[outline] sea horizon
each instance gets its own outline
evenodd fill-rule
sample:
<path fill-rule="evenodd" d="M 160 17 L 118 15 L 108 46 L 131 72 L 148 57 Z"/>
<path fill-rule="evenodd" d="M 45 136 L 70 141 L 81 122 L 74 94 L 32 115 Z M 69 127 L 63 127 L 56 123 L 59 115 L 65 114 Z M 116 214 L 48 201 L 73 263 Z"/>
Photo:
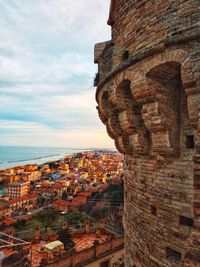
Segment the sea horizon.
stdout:
<path fill-rule="evenodd" d="M 28 164 L 39 164 L 37 165 L 43 164 L 47 162 L 54 161 L 62 159 L 66 156 L 72 154 L 74 154 L 80 152 L 93 150 L 97 149 L 98 150 L 104 149 L 113 150 L 112 148 L 64 148 L 58 147 L 26 146 L 18 146 L 0 145 L 0 170 L 5 170 L 3 169 L 11 168 L 17 166 L 22 166 Z"/>

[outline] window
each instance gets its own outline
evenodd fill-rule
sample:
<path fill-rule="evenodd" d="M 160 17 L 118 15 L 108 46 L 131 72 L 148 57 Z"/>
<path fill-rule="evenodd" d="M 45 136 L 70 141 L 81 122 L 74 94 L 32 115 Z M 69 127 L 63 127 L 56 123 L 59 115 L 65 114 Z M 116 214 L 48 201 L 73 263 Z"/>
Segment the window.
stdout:
<path fill-rule="evenodd" d="M 155 216 L 157 216 L 157 208 L 155 206 L 151 206 L 151 214 Z"/>
<path fill-rule="evenodd" d="M 182 257 L 181 253 L 168 247 L 166 247 L 166 258 L 174 261 L 181 261 L 181 255 Z"/>
<path fill-rule="evenodd" d="M 182 216 L 180 216 L 179 221 L 180 225 L 191 227 L 193 227 L 193 219 L 191 218 L 186 217 Z"/>
<path fill-rule="evenodd" d="M 105 261 L 100 264 L 100 267 L 109 267 L 109 265 L 110 261 L 108 260 L 106 261 Z"/>
<path fill-rule="evenodd" d="M 192 135 L 188 135 L 190 136 L 186 136 L 186 148 L 190 149 L 194 149 L 194 136 Z"/>

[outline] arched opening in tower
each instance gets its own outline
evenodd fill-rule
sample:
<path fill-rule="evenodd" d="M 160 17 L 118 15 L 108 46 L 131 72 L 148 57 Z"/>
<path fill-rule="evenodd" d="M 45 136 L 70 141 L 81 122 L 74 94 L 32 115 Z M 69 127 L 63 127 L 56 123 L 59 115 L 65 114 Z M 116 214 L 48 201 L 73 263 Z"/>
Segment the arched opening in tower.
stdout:
<path fill-rule="evenodd" d="M 155 98 L 158 102 L 158 107 L 156 116 L 152 115 L 151 120 L 151 126 L 152 138 L 153 146 L 154 150 L 159 149 L 161 146 L 164 152 L 164 145 L 167 149 L 168 153 L 171 150 L 172 153 L 177 156 L 183 151 L 189 147 L 193 147 L 192 133 L 193 131 L 189 121 L 188 111 L 187 104 L 187 97 L 184 90 L 182 86 L 181 71 L 181 65 L 179 62 L 172 61 L 162 64 L 158 65 L 152 69 L 146 74 L 148 85 L 155 94 Z"/>

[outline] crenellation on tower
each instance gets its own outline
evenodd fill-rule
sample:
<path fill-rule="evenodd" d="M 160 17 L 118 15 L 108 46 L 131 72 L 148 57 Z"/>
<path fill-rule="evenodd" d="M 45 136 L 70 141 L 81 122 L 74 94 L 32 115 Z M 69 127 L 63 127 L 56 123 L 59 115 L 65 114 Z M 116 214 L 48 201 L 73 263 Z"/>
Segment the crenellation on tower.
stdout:
<path fill-rule="evenodd" d="M 125 173 L 125 210 L 124 219 L 126 256 L 126 267 L 171 267 L 175 266 L 188 267 L 200 267 L 200 138 L 200 28 L 199 24 L 200 16 L 200 2 L 196 0 L 143 0 L 113 0 L 111 4 L 110 14 L 108 24 L 112 26 L 112 40 L 105 43 L 103 48 L 94 62 L 98 63 L 99 78 L 96 95 L 99 115 L 102 121 L 106 126 L 109 136 L 115 141 L 116 148 L 125 155 L 124 165 Z"/>

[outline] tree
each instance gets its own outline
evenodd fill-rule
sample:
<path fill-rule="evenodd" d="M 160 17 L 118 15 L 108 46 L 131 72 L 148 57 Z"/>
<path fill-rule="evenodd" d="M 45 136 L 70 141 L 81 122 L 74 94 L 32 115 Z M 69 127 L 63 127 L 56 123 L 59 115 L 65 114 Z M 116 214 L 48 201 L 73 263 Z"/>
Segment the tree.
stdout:
<path fill-rule="evenodd" d="M 68 228 L 63 228 L 65 229 L 60 229 L 58 232 L 58 240 L 60 240 L 64 245 L 65 250 L 68 250 L 73 251 L 73 250 L 75 246 L 75 244 L 72 238 L 71 230 Z"/>
<path fill-rule="evenodd" d="M 94 221 L 94 219 L 84 212 L 74 211 L 75 212 L 71 212 L 67 214 L 66 215 L 66 219 L 68 224 L 71 225 L 76 225 L 80 224 L 82 225 L 86 223 L 86 221 Z"/>
<path fill-rule="evenodd" d="M 44 228 L 45 228 L 45 232 L 47 232 L 47 228 L 52 224 L 52 221 L 56 221 L 58 217 L 58 212 L 53 209 L 47 209 L 37 214 L 36 219 L 40 222 L 41 222 Z"/>

